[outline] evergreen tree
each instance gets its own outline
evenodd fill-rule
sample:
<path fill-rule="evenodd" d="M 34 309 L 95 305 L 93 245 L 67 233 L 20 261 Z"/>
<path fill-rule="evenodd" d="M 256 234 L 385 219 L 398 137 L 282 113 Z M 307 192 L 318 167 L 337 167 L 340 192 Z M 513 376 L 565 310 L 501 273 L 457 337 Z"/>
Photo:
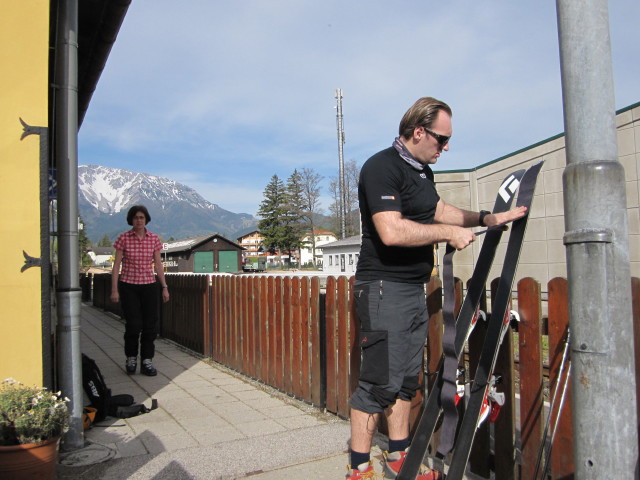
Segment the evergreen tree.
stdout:
<path fill-rule="evenodd" d="M 287 184 L 285 190 L 285 216 L 284 220 L 285 224 L 285 235 L 283 248 L 290 252 L 297 250 L 299 259 L 299 250 L 303 243 L 302 239 L 306 228 L 305 219 L 308 215 L 305 204 L 302 176 L 296 169 L 287 180 Z"/>
<path fill-rule="evenodd" d="M 285 212 L 285 190 L 283 182 L 274 174 L 263 192 L 264 198 L 260 205 L 257 215 L 263 219 L 258 222 L 258 228 L 263 238 L 263 245 L 265 250 L 274 255 L 277 250 L 282 248 L 284 237 L 284 224 L 283 220 Z"/>
<path fill-rule="evenodd" d="M 258 223 L 258 228 L 263 238 L 263 245 L 266 250 L 271 253 L 289 254 L 289 259 L 297 250 L 299 258 L 299 250 L 302 245 L 303 235 L 307 227 L 305 219 L 308 214 L 304 194 L 302 175 L 296 169 L 288 179 L 286 185 L 274 174 L 264 191 L 264 199 L 259 206 L 258 215 L 263 218 Z"/>
<path fill-rule="evenodd" d="M 90 266 L 94 263 L 91 258 L 88 254 L 88 252 L 91 247 L 91 245 L 85 231 L 85 226 L 82 218 L 79 218 L 78 227 L 78 239 L 80 254 L 81 266 Z"/>
<path fill-rule="evenodd" d="M 108 235 L 106 233 L 100 240 L 97 245 L 97 246 L 102 247 L 110 247 L 112 246 L 112 242 L 110 240 Z"/>

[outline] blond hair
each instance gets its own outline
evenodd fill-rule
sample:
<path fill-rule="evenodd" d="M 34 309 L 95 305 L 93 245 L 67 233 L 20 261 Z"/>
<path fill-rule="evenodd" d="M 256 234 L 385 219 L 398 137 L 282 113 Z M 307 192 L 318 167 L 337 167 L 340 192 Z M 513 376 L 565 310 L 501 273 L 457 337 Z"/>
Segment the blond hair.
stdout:
<path fill-rule="evenodd" d="M 422 97 L 411 106 L 404 115 L 399 126 L 399 133 L 403 138 L 408 139 L 412 137 L 415 129 L 420 126 L 430 128 L 436 117 L 439 111 L 445 111 L 452 117 L 452 110 L 446 103 L 431 97 Z"/>

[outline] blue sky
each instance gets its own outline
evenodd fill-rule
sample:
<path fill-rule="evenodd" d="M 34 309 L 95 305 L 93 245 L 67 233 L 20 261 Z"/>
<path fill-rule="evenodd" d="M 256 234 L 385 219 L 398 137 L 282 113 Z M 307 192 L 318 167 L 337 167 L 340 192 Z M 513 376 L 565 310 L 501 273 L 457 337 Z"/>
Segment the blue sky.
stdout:
<path fill-rule="evenodd" d="M 394 140 L 401 116 L 417 98 L 428 95 L 447 101 L 454 111 L 451 146 L 434 168 L 444 170 L 475 167 L 564 131 L 555 2 L 476 1 L 374 0 L 249 0 L 242 2 L 199 0 L 135 0 L 130 7 L 91 102 L 79 134 L 79 163 L 115 167 L 170 178 L 193 188 L 210 201 L 231 212 L 256 214 L 264 189 L 274 173 L 284 180 L 297 168 L 311 167 L 325 177 L 323 207 L 328 210 L 328 179 L 338 174 L 335 89 L 342 88 L 345 135 L 344 157 L 359 164 Z M 637 36 L 640 6 L 637 0 L 610 0 L 609 5 L 616 105 L 617 110 L 640 101 L 640 43 Z"/>

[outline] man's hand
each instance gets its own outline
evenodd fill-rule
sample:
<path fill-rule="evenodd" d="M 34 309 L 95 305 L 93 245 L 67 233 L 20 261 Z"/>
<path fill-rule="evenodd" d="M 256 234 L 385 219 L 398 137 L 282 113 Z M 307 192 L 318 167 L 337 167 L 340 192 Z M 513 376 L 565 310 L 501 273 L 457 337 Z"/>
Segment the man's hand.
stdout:
<path fill-rule="evenodd" d="M 470 230 L 466 228 L 454 226 L 449 226 L 452 230 L 450 239 L 447 243 L 458 250 L 462 250 L 475 241 L 476 235 Z"/>
<path fill-rule="evenodd" d="M 521 206 L 512 209 L 508 211 L 494 214 L 489 214 L 484 217 L 484 222 L 487 227 L 492 227 L 502 225 L 516 220 L 523 217 L 527 212 L 527 207 Z"/>

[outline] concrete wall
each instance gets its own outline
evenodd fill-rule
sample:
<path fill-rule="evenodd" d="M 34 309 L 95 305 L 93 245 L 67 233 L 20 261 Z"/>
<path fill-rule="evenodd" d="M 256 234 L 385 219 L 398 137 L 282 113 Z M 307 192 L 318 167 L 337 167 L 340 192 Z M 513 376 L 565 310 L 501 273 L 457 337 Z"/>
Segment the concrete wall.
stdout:
<path fill-rule="evenodd" d="M 481 209 L 492 210 L 498 186 L 510 172 L 527 167 L 541 160 L 545 163 L 538 179 L 527 232 L 515 280 L 530 276 L 538 280 L 545 292 L 547 282 L 554 277 L 567 275 L 566 267 L 565 248 L 563 244 L 564 226 L 563 191 L 562 175 L 566 165 L 565 140 L 562 134 L 468 171 L 452 171 L 434 172 L 439 192 L 444 201 L 465 209 L 477 210 Z M 629 251 L 632 276 L 640 276 L 640 217 L 639 213 L 640 197 L 638 182 L 640 167 L 640 103 L 617 112 L 618 157 L 625 169 L 626 183 L 619 188 L 626 188 L 629 225 Z M 465 281 L 470 277 L 481 246 L 481 240 L 474 243 L 471 249 L 456 253 L 454 260 L 454 274 Z M 497 277 L 502 267 L 508 234 L 505 234 L 496 256 L 490 279 Z M 440 266 L 445 244 L 438 247 L 438 264 Z M 607 192 L 593 192 L 598 195 L 607 195 Z"/>

